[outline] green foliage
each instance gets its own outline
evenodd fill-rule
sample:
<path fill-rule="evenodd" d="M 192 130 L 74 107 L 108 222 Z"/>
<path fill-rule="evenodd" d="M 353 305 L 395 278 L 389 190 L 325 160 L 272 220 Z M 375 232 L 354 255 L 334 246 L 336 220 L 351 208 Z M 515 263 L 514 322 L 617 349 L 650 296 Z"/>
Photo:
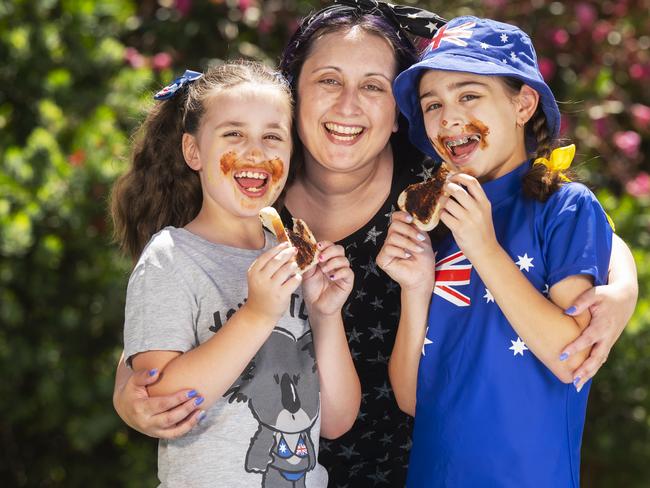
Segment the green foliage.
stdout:
<path fill-rule="evenodd" d="M 130 265 L 112 244 L 106 206 L 111 184 L 127 165 L 129 137 L 154 91 L 187 67 L 196 69 L 232 57 L 253 57 L 273 64 L 300 16 L 328 1 L 187 0 L 101 1 L 85 0 L 18 0 L 0 3 L 0 343 L 0 398 L 0 477 L 7 486 L 150 486 L 155 484 L 155 443 L 122 425 L 111 406 L 114 367 L 120 354 L 124 296 Z M 650 476 L 650 399 L 647 382 L 650 372 L 650 184 L 647 179 L 650 111 L 646 87 L 650 74 L 647 2 L 553 2 L 541 0 L 522 2 L 460 0 L 456 2 L 417 2 L 448 17 L 471 13 L 514 22 L 532 34 L 546 75 L 564 105 L 566 134 L 577 141 L 581 162 L 578 171 L 586 180 L 602 189 L 599 197 L 633 251 L 639 268 L 640 299 L 636 314 L 595 381 L 592 390 L 583 449 L 585 486 L 642 486 Z"/>

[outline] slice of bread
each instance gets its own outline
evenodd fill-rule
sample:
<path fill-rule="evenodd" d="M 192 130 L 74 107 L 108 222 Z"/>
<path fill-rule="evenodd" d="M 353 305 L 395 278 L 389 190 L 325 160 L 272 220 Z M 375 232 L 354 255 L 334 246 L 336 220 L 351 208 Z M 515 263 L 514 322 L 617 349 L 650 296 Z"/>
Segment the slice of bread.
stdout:
<path fill-rule="evenodd" d="M 435 228 L 439 222 L 440 213 L 445 196 L 444 187 L 447 178 L 450 173 L 444 162 L 431 178 L 423 182 L 410 185 L 399 195 L 397 204 L 400 209 L 410 214 L 413 218 L 415 225 L 421 230 L 428 232 Z"/>
<path fill-rule="evenodd" d="M 315 266 L 318 262 L 318 257 L 320 253 L 317 246 L 317 241 L 305 222 L 301 219 L 293 219 L 293 230 L 285 228 L 279 215 L 275 208 L 271 207 L 266 207 L 261 209 L 259 215 L 263 225 L 277 236 L 279 243 L 289 241 L 292 246 L 298 250 L 295 259 L 298 266 L 298 273 L 302 274 Z"/>

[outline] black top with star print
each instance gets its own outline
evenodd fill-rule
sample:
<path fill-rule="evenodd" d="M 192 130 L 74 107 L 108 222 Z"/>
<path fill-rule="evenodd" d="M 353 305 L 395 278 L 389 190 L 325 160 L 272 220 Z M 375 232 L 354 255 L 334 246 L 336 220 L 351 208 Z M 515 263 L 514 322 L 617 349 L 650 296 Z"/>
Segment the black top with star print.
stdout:
<path fill-rule="evenodd" d="M 399 318 L 400 296 L 399 286 L 377 267 L 375 259 L 385 240 L 391 213 L 397 209 L 397 198 L 405 187 L 429 177 L 434 170 L 427 163 L 402 161 L 396 154 L 390 195 L 376 215 L 363 227 L 337 243 L 343 246 L 355 276 L 354 287 L 343 309 L 343 317 L 349 345 L 361 383 L 362 399 L 359 415 L 351 430 L 336 440 L 321 439 L 319 460 L 329 471 L 329 488 L 386 486 L 391 488 L 404 486 L 411 444 L 412 418 L 399 410 L 389 382 L 387 364 L 395 339 Z M 285 225 L 291 222 L 291 215 L 284 208 L 281 213 Z"/>

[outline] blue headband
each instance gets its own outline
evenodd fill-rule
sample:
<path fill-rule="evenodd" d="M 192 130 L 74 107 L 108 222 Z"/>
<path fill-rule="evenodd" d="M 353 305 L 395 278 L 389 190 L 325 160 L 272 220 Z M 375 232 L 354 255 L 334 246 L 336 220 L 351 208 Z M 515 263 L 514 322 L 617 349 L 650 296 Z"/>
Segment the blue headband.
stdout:
<path fill-rule="evenodd" d="M 425 70 L 438 70 L 469 73 L 480 75 L 490 75 L 516 78 L 536 90 L 540 96 L 540 104 L 545 114 L 549 130 L 553 138 L 558 137 L 560 126 L 560 113 L 554 96 L 539 71 L 536 54 L 528 35 L 515 26 L 487 19 L 466 16 L 453 19 L 439 29 L 417 63 L 400 74 L 395 80 L 393 89 L 398 106 L 409 122 L 409 136 L 413 144 L 436 161 L 441 161 L 441 157 L 436 152 L 427 136 L 419 100 L 419 82 Z M 527 134 L 526 146 L 528 150 L 534 150 L 537 143 L 531 134 Z"/>
<path fill-rule="evenodd" d="M 155 100 L 166 100 L 173 97 L 180 89 L 202 77 L 204 74 L 190 70 L 186 70 L 183 75 L 177 78 L 170 84 L 166 86 L 155 94 L 154 97 Z"/>

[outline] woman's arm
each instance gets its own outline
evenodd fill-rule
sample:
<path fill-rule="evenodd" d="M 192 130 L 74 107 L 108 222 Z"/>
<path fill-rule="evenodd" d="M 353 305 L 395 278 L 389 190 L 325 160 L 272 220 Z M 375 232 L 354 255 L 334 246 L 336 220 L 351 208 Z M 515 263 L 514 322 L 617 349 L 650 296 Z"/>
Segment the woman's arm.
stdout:
<path fill-rule="evenodd" d="M 197 394 L 195 389 L 184 389 L 165 396 L 150 398 L 146 387 L 159 379 L 159 371 L 141 370 L 132 372 L 126 365 L 122 354 L 117 367 L 113 397 L 113 404 L 116 411 L 125 423 L 134 429 L 148 436 L 159 438 L 170 439 L 182 436 L 194 427 L 204 416 L 205 412 L 199 408 L 195 401 Z"/>
<path fill-rule="evenodd" d="M 608 285 L 593 287 L 583 293 L 574 301 L 566 312 L 570 315 L 580 314 L 587 310 L 591 311 L 592 319 L 588 326 L 577 339 L 564 348 L 563 353 L 572 356 L 580 351 L 591 348 L 590 354 L 584 362 L 578 366 L 573 376 L 581 378 L 578 387 L 593 377 L 607 359 L 611 349 L 618 339 L 633 314 L 638 296 L 638 287 L 636 266 L 631 252 L 623 240 L 614 234 L 610 263 Z"/>

